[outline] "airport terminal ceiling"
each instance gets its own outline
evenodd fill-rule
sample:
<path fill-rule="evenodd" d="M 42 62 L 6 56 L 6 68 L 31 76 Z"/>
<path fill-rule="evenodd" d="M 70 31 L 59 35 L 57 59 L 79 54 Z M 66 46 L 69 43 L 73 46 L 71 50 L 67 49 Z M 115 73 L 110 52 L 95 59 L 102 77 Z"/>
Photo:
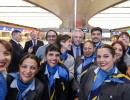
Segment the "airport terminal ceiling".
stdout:
<path fill-rule="evenodd" d="M 125 27 L 129 27 L 130 25 L 130 9 L 130 0 L 13 0 L 10 3 L 10 0 L 0 0 L 1 4 L 0 5 L 1 10 L 0 11 L 0 21 L 6 21 L 12 23 L 30 27 L 37 28 L 72 28 L 70 29 L 77 28 L 90 28 L 94 26 L 96 26 L 107 29 L 113 29 Z M 75 1 L 76 1 L 76 8 L 78 9 L 74 9 L 75 5 Z M 75 10 L 76 12 L 76 17 L 75 14 Z M 111 9 L 106 9 L 109 8 Z"/>

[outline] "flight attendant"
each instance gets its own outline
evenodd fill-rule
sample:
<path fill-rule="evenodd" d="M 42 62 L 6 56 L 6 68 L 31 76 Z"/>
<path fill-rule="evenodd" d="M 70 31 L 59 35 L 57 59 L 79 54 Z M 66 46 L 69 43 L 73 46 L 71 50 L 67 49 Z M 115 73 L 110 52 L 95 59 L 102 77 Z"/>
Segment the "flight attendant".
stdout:
<path fill-rule="evenodd" d="M 50 44 L 46 49 L 45 55 L 46 59 L 46 63 L 45 61 L 41 66 L 39 71 L 37 75 L 37 79 L 38 78 L 45 84 L 46 96 L 46 100 L 67 100 L 68 88 L 69 78 L 69 74 L 68 70 L 63 64 L 59 63 L 60 57 L 60 48 L 55 44 Z"/>
<path fill-rule="evenodd" d="M 101 45 L 97 50 L 97 61 L 98 67 L 91 67 L 88 71 L 84 77 L 83 82 L 82 80 L 81 87 L 79 96 L 79 100 L 129 100 L 130 90 L 130 78 L 129 78 L 123 74 L 120 73 L 116 67 L 114 63 L 116 59 L 115 52 L 114 48 L 109 45 Z"/>
<path fill-rule="evenodd" d="M 27 54 L 29 55 L 24 56 L 21 60 L 19 64 L 19 72 L 17 73 L 10 73 L 7 78 L 8 91 L 7 95 L 6 100 L 47 100 L 43 97 L 45 96 L 44 89 L 44 84 L 38 80 L 35 76 L 38 71 L 40 65 L 40 61 L 37 56 L 36 56 L 32 54 Z"/>
<path fill-rule="evenodd" d="M 0 39 L 0 100 L 5 100 L 5 99 L 7 92 L 7 81 L 6 83 L 7 74 L 6 70 L 8 67 L 10 63 L 11 59 L 12 51 L 12 47 L 10 43 L 4 40 Z"/>

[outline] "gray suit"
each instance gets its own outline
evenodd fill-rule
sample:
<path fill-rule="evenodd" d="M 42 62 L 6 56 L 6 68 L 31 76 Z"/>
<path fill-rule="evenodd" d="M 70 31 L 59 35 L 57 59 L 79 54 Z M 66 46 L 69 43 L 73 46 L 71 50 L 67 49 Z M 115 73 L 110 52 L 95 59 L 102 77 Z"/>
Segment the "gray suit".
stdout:
<path fill-rule="evenodd" d="M 45 55 L 46 48 L 50 45 L 49 44 L 45 44 L 47 45 L 44 45 L 38 48 L 38 49 L 35 55 L 42 61 L 45 61 L 46 60 Z"/>

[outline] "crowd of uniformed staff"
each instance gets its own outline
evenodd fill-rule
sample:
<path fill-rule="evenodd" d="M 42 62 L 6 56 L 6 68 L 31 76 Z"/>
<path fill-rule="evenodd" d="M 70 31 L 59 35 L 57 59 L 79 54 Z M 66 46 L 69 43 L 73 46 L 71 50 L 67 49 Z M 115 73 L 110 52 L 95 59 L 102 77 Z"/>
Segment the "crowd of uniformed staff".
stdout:
<path fill-rule="evenodd" d="M 122 32 L 118 35 L 117 40 L 110 44 L 106 44 L 102 42 L 102 29 L 98 27 L 91 28 L 91 40 L 84 41 L 85 37 L 83 31 L 79 29 L 72 30 L 72 36 L 65 34 L 66 35 L 60 34 L 59 36 L 55 30 L 49 30 L 46 34 L 46 39 L 48 43 L 44 45 L 43 41 L 39 40 L 37 33 L 33 32 L 30 33 L 31 40 L 25 42 L 24 49 L 19 42 L 22 40 L 22 35 L 20 31 L 16 30 L 12 31 L 12 37 L 9 42 L 0 38 L 0 100 L 129 100 L 130 92 L 130 45 L 129 47 L 130 39 L 130 35 L 126 32 Z"/>

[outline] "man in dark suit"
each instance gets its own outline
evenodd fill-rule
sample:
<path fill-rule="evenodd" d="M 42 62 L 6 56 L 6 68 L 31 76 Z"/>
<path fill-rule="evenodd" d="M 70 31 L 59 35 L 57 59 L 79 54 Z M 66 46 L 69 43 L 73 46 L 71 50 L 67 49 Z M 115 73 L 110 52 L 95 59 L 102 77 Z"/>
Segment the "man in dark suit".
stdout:
<path fill-rule="evenodd" d="M 40 46 L 44 45 L 45 44 L 41 41 L 37 39 L 38 36 L 36 32 L 31 32 L 30 34 L 31 40 L 30 40 L 25 43 L 24 52 L 31 52 L 31 54 L 35 54 L 37 50 Z"/>
<path fill-rule="evenodd" d="M 18 68 L 19 62 L 24 55 L 26 55 L 26 53 L 24 53 L 23 48 L 20 44 L 19 42 L 22 40 L 22 36 L 21 31 L 17 30 L 13 30 L 15 31 L 12 31 L 12 38 L 9 42 L 11 43 L 13 50 L 12 56 L 12 60 L 9 66 L 7 71 L 10 72 L 17 72 L 18 70 Z"/>
<path fill-rule="evenodd" d="M 83 48 L 82 40 L 83 42 L 84 35 L 83 31 L 79 29 L 76 29 L 72 31 L 72 33 L 73 45 L 71 47 L 71 51 L 68 51 L 68 53 L 74 57 L 76 60 L 79 56 L 83 55 L 83 51 L 82 46 Z"/>

